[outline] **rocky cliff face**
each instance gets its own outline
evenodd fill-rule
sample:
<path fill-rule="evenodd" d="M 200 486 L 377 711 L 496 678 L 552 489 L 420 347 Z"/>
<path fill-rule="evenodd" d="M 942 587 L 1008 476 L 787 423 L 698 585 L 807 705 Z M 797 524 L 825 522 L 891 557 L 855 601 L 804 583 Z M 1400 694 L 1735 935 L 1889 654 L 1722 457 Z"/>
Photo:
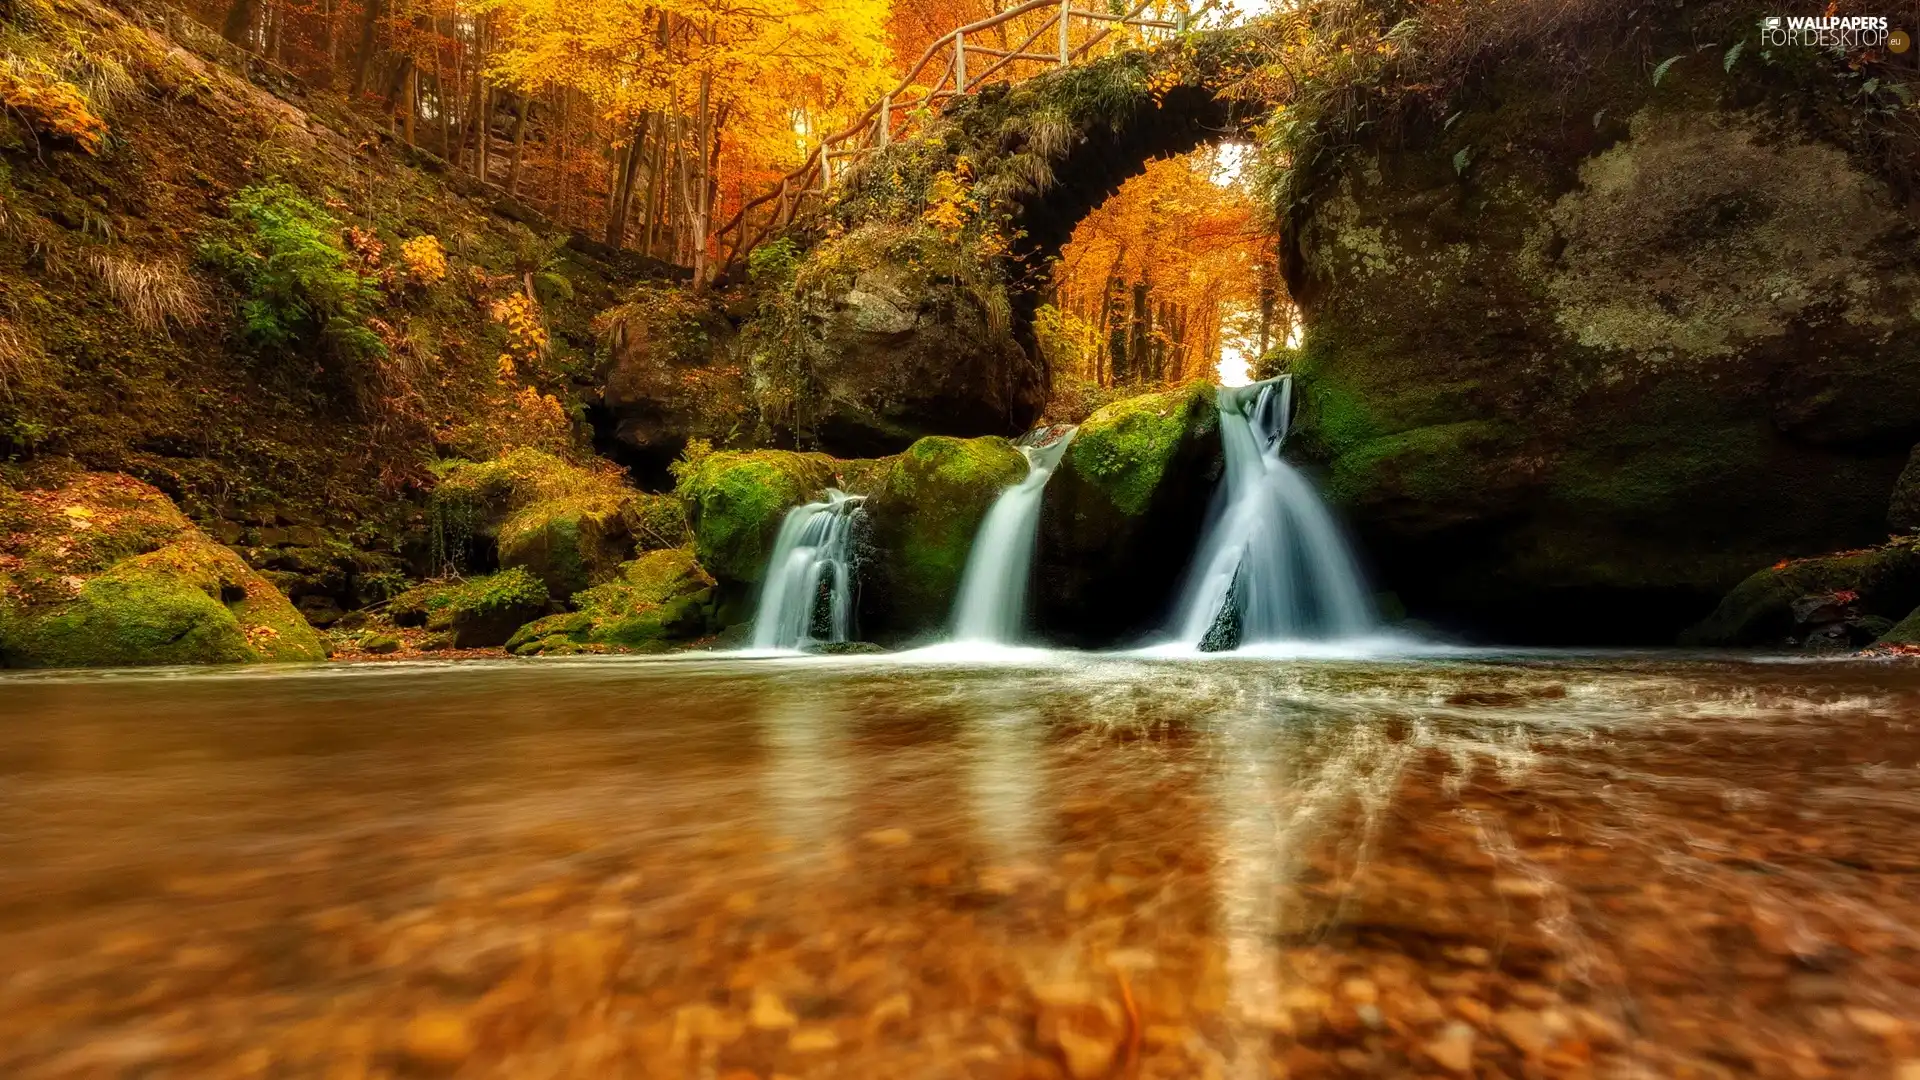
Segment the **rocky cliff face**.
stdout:
<path fill-rule="evenodd" d="M 1287 272 L 1310 329 L 1293 365 L 1304 395 L 1297 447 L 1326 466 L 1328 493 L 1353 521 L 1380 574 L 1416 614 L 1499 638 L 1553 641 L 1666 640 L 1744 576 L 1781 558 L 1861 545 L 1885 538 L 1889 495 L 1920 429 L 1920 254 L 1914 201 L 1842 135 L 1862 100 L 1820 90 L 1755 59 L 1726 71 L 1717 55 L 1680 64 L 1656 89 L 1636 69 L 1606 73 L 1582 91 L 1556 96 L 1537 90 L 1544 73 L 1518 66 L 1479 90 L 1458 118 L 1349 155 L 1317 176 L 1291 214 Z"/>

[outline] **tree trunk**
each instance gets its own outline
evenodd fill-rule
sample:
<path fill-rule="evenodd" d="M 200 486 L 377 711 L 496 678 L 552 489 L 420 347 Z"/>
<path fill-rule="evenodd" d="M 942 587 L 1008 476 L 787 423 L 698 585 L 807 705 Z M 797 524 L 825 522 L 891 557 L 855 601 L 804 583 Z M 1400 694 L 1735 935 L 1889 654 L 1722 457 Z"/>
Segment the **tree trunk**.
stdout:
<path fill-rule="evenodd" d="M 228 11 L 222 27 L 222 34 L 227 41 L 250 50 L 253 45 L 253 33 L 259 12 L 259 0 L 235 0 Z"/>
<path fill-rule="evenodd" d="M 517 197 L 521 180 L 526 132 L 530 107 L 530 96 L 522 92 L 518 97 L 518 106 L 513 131 L 513 143 L 510 161 L 508 184 L 508 193 Z"/>
<path fill-rule="evenodd" d="M 385 0 L 366 0 L 366 5 L 362 18 L 351 93 L 357 98 L 366 92 L 376 48 L 378 23 L 385 13 Z"/>
<path fill-rule="evenodd" d="M 1130 378 L 1137 380 L 1148 373 L 1149 354 L 1148 350 L 1152 316 L 1149 304 L 1150 289 L 1148 283 L 1141 281 L 1135 283 L 1132 290 L 1132 314 L 1127 352 Z"/>
<path fill-rule="evenodd" d="M 417 66 L 410 57 L 405 63 L 406 68 L 403 121 L 404 139 L 409 147 L 416 145 L 416 119 L 419 107 L 419 74 Z"/>

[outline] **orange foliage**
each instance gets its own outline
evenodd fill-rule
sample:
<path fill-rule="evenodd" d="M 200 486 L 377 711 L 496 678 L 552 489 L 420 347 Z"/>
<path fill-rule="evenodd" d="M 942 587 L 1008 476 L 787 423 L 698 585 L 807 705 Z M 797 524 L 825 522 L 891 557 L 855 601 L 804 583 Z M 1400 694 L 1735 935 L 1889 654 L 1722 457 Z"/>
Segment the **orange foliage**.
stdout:
<path fill-rule="evenodd" d="M 1224 349 L 1258 352 L 1258 343 L 1238 340 L 1257 336 L 1264 287 L 1277 288 L 1272 265 L 1273 238 L 1265 231 L 1247 184 L 1238 174 L 1238 148 L 1212 148 L 1181 158 L 1156 161 L 1082 221 L 1054 270 L 1054 304 L 1068 316 L 1069 333 L 1078 335 L 1079 369 L 1067 373 L 1101 384 L 1146 380 L 1176 381 L 1212 373 Z M 1116 333 L 1123 351 L 1138 352 L 1143 340 L 1152 356 L 1115 356 Z M 1270 328 L 1283 341 L 1285 328 Z"/>
<path fill-rule="evenodd" d="M 107 130 L 106 122 L 90 111 L 85 100 L 74 86 L 50 73 L 36 68 L 0 67 L 0 101 L 24 118 L 34 130 L 68 138 L 89 153 L 97 153 Z"/>

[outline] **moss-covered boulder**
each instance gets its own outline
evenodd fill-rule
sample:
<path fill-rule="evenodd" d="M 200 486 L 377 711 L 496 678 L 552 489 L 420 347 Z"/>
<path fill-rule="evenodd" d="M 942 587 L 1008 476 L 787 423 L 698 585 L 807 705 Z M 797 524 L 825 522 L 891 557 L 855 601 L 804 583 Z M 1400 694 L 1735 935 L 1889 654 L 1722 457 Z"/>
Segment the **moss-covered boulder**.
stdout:
<path fill-rule="evenodd" d="M 839 456 L 858 457 L 896 453 L 925 435 L 1019 434 L 1037 419 L 1048 395 L 1045 373 L 1015 338 L 1009 288 L 994 269 L 974 262 L 969 251 L 925 225 L 870 222 L 815 247 L 800 265 L 791 287 L 769 298 L 742 336 L 742 346 L 760 413 L 775 430 L 800 436 Z"/>
<path fill-rule="evenodd" d="M 550 613 L 550 594 L 544 583 L 525 568 L 513 567 L 494 574 L 471 578 L 427 582 L 392 599 L 387 612 L 397 626 L 423 626 L 433 632 L 447 634 L 454 648 L 485 648 L 505 645 L 521 627 Z"/>
<path fill-rule="evenodd" d="M 700 566 L 689 548 L 650 551 L 623 566 L 615 579 L 574 596 L 575 611 L 547 617 L 522 627 L 507 644 L 509 651 L 521 655 L 554 655 L 606 651 L 659 651 L 710 633 L 715 581 Z"/>
<path fill-rule="evenodd" d="M 83 473 L 20 489 L 0 485 L 0 667 L 78 667 L 324 660 L 327 646 L 282 594 L 231 550 L 210 540 L 153 487 L 119 474 Z"/>
<path fill-rule="evenodd" d="M 1098 410 L 1080 427 L 1045 491 L 1034 590 L 1041 627 L 1064 641 L 1085 645 L 1110 645 L 1137 637 L 1162 624 L 1199 539 L 1212 495 L 1223 469 L 1215 389 L 1207 383 L 1126 399 Z"/>
<path fill-rule="evenodd" d="M 1889 625 L 1908 616 L 1920 603 L 1920 541 L 1902 540 L 1874 548 L 1784 562 L 1752 574 L 1729 593 L 1709 617 L 1683 634 L 1683 645 L 1781 647 L 1825 644 L 1838 647 L 1864 645 L 1888 632 Z"/>
<path fill-rule="evenodd" d="M 861 614 L 863 632 L 883 640 L 905 641 L 947 625 L 971 548 L 985 515 L 1002 492 L 1026 476 L 1027 461 L 1006 439 L 995 437 L 965 439 L 937 436 L 919 440 L 893 460 L 865 507 L 871 550 L 862 557 Z"/>
<path fill-rule="evenodd" d="M 1883 540 L 1890 493 L 1920 429 L 1920 255 L 1910 211 L 1846 132 L 1819 120 L 1822 101 L 1851 116 L 1839 95 L 1854 77 L 1750 59 L 1728 66 L 1690 57 L 1654 87 L 1629 49 L 1568 80 L 1565 57 L 1518 56 L 1461 91 L 1455 120 L 1350 139 L 1362 152 L 1325 154 L 1295 177 L 1282 262 L 1309 330 L 1293 366 L 1302 405 L 1292 446 L 1329 467 L 1329 495 L 1351 518 L 1380 578 L 1421 618 L 1509 641 L 1667 641 L 1759 565 Z M 1651 29 L 1681 42 L 1719 27 Z M 1661 21 L 1708 17 L 1690 4 L 1661 13 Z"/>
<path fill-rule="evenodd" d="M 446 569 L 480 571 L 495 567 L 522 568 L 542 582 L 553 597 L 563 599 L 599 581 L 607 580 L 635 548 L 631 525 L 646 513 L 632 505 L 640 496 L 609 471 L 588 469 L 535 449 L 516 449 L 490 462 L 456 464 L 446 470 L 431 497 L 436 548 Z"/>
<path fill-rule="evenodd" d="M 712 453 L 681 465 L 677 489 L 692 536 L 694 557 L 720 583 L 755 584 L 761 580 L 782 520 L 791 508 L 822 498 L 823 491 L 836 483 L 836 462 L 824 454 L 763 450 Z"/>

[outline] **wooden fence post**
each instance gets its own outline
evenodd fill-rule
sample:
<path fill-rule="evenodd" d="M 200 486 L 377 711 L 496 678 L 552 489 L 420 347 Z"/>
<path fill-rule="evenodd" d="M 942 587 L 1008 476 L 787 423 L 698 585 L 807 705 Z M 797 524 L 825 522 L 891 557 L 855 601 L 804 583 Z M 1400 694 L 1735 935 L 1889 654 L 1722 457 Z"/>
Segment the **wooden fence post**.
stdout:
<path fill-rule="evenodd" d="M 822 142 L 820 153 L 820 164 L 822 179 L 822 191 L 829 189 L 833 181 L 831 158 L 831 151 L 828 143 Z"/>
<path fill-rule="evenodd" d="M 890 94 L 883 93 L 878 110 L 878 120 L 877 143 L 882 149 L 890 145 Z"/>
<path fill-rule="evenodd" d="M 1058 61 L 1061 69 L 1070 65 L 1070 21 L 1072 0 L 1061 0 L 1060 7 L 1058 33 Z"/>
<path fill-rule="evenodd" d="M 955 31 L 955 84 L 956 94 L 963 96 L 967 93 L 966 58 L 964 36 L 964 31 Z"/>

